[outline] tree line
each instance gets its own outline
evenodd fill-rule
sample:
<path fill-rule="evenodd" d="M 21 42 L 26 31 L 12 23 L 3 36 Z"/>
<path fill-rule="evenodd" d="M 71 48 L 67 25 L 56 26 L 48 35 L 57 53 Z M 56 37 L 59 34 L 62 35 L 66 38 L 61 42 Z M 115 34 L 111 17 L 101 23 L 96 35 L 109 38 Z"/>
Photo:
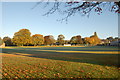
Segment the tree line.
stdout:
<path fill-rule="evenodd" d="M 74 36 L 69 40 L 65 40 L 65 36 L 61 34 L 59 35 L 58 36 L 57 40 L 54 39 L 54 36 L 50 35 L 46 36 L 44 36 L 40 34 L 35 34 L 31 36 L 31 34 L 30 30 L 26 29 L 21 29 L 17 32 L 15 32 L 13 38 L 8 37 L 4 37 L 2 40 L 0 37 L 0 45 L 4 42 L 6 46 L 34 46 L 49 45 L 60 45 L 69 44 L 74 45 L 87 44 L 96 45 L 101 43 L 101 39 L 98 37 L 96 32 L 93 33 L 95 34 L 89 37 L 82 38 L 80 35 Z M 112 40 L 110 37 L 108 40 Z"/>

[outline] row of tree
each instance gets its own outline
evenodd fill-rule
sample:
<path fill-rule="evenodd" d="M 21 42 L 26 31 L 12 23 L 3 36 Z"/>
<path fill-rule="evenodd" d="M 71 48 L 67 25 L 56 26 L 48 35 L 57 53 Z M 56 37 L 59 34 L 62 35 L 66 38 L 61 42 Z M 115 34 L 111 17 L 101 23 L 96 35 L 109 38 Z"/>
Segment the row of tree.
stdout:
<path fill-rule="evenodd" d="M 0 41 L 1 45 L 3 42 L 7 45 L 5 46 L 10 46 L 14 45 L 19 46 L 33 46 L 48 45 L 58 45 L 71 44 L 75 45 L 84 44 L 89 44 L 96 45 L 100 43 L 101 41 L 101 39 L 99 39 L 96 32 L 94 33 L 95 34 L 89 37 L 82 38 L 80 35 L 74 36 L 69 40 L 65 40 L 64 34 L 63 36 L 62 34 L 58 35 L 58 37 L 56 41 L 52 35 L 44 36 L 40 34 L 36 34 L 31 36 L 31 32 L 27 29 L 22 29 L 20 30 L 18 32 L 14 33 L 14 35 L 12 39 L 9 37 L 4 37 L 2 40 L 0 37 Z"/>

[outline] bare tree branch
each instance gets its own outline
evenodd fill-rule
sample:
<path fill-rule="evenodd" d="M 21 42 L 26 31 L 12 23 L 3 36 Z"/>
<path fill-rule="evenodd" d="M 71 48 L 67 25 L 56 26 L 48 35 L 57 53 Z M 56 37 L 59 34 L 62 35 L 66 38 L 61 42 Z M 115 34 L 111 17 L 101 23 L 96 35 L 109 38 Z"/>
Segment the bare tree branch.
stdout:
<path fill-rule="evenodd" d="M 58 12 L 64 15 L 65 15 L 67 16 L 61 19 L 63 22 L 63 20 L 67 21 L 68 18 L 75 15 L 77 13 L 82 14 L 80 15 L 85 15 L 89 16 L 91 12 L 92 11 L 94 11 L 98 13 L 96 14 L 101 14 L 103 9 L 101 8 L 104 8 L 100 6 L 105 6 L 106 5 L 107 7 L 107 4 L 111 5 L 112 4 L 111 8 L 111 12 L 120 13 L 120 1 L 118 2 L 94 2 L 96 1 L 88 2 L 80 2 L 76 1 L 64 2 L 60 2 L 57 0 L 55 0 L 54 4 L 53 5 L 49 11 L 44 14 L 44 16 L 51 14 L 55 14 L 53 13 Z M 51 2 L 48 2 L 50 1 L 46 2 L 48 4 Z M 38 2 L 37 6 L 39 4 Z M 46 7 L 48 6 L 47 4 Z"/>

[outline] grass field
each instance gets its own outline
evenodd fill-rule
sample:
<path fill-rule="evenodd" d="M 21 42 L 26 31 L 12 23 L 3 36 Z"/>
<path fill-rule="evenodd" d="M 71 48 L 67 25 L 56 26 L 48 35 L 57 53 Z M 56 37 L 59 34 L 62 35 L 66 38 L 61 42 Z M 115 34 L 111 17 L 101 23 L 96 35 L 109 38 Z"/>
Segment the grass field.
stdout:
<path fill-rule="evenodd" d="M 119 57 L 118 51 L 119 51 L 117 47 L 107 47 L 101 46 L 103 47 L 97 46 L 93 46 L 95 47 L 7 47 L 2 49 L 2 52 L 0 56 L 2 56 L 2 78 L 14 78 L 18 79 L 31 78 L 118 78 L 120 69 L 118 66 L 119 66 L 118 61 L 118 55 Z"/>

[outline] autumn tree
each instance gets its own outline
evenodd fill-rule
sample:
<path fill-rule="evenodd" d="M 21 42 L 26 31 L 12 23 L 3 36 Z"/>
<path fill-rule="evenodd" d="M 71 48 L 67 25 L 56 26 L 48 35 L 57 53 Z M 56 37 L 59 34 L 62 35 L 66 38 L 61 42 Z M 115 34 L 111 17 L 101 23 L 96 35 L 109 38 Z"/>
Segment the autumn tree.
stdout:
<path fill-rule="evenodd" d="M 49 36 L 45 36 L 44 39 L 44 44 L 47 45 L 51 45 L 55 43 L 56 41 L 52 35 L 47 35 Z"/>
<path fill-rule="evenodd" d="M 0 38 L 0 45 L 4 44 L 3 43 L 3 41 L 1 37 Z"/>
<path fill-rule="evenodd" d="M 70 43 L 73 44 L 77 44 L 77 40 L 76 36 L 74 36 L 70 39 Z"/>
<path fill-rule="evenodd" d="M 76 36 L 73 36 L 70 41 L 71 44 L 83 44 L 83 43 L 82 39 L 80 35 Z"/>
<path fill-rule="evenodd" d="M 32 36 L 32 43 L 35 47 L 36 46 L 44 44 L 44 39 L 43 35 L 37 34 L 33 35 Z"/>
<path fill-rule="evenodd" d="M 14 45 L 20 46 L 27 45 L 31 44 L 31 32 L 27 29 L 22 29 L 20 30 L 14 34 L 12 41 Z"/>
<path fill-rule="evenodd" d="M 84 43 L 87 44 L 92 44 L 90 42 L 90 38 L 89 37 L 85 37 L 84 39 Z"/>
<path fill-rule="evenodd" d="M 119 37 L 115 37 L 113 40 L 113 41 L 117 41 L 120 40 L 120 38 Z"/>
<path fill-rule="evenodd" d="M 70 40 L 65 40 L 65 44 L 70 44 Z"/>
<path fill-rule="evenodd" d="M 120 37 L 115 37 L 114 39 L 116 40 L 120 40 Z"/>
<path fill-rule="evenodd" d="M 76 36 L 77 38 L 77 44 L 83 44 L 83 41 L 80 35 Z"/>
<path fill-rule="evenodd" d="M 58 34 L 57 43 L 58 41 L 59 45 L 63 45 L 65 42 L 64 38 L 65 39 L 64 35 L 60 34 L 59 36 Z"/>
<path fill-rule="evenodd" d="M 102 40 L 98 37 L 96 32 L 95 31 L 93 36 L 90 36 L 90 37 L 93 42 L 91 43 L 95 45 L 100 43 L 101 41 Z"/>
<path fill-rule="evenodd" d="M 112 37 L 108 37 L 107 40 L 111 42 L 115 39 Z"/>
<path fill-rule="evenodd" d="M 82 1 L 84 2 L 80 1 L 69 0 L 71 1 L 67 0 L 69 1 L 60 2 L 59 0 L 53 0 L 54 2 L 55 3 L 50 2 L 48 1 L 50 0 L 46 1 L 46 5 L 45 2 L 43 5 L 41 4 L 43 6 L 51 8 L 43 15 L 48 15 L 53 14 L 57 12 L 61 14 L 65 15 L 65 17 L 61 19 L 67 21 L 69 17 L 76 15 L 77 13 L 83 16 L 84 15 L 85 15 L 89 16 L 92 11 L 93 13 L 93 11 L 100 15 L 104 10 L 104 7 L 107 7 L 105 8 L 112 12 L 119 13 L 120 13 L 120 1 L 113 2 L 109 2 L 105 1 L 107 2 L 103 2 L 97 1 L 99 2 L 95 1 Z M 39 2 L 35 5 L 36 6 L 32 8 L 34 8 L 40 4 L 41 3 L 43 2 Z"/>
<path fill-rule="evenodd" d="M 93 33 L 95 34 L 89 37 L 85 37 L 85 40 L 87 44 L 91 44 L 96 45 L 100 43 L 101 41 L 98 37 L 96 32 Z"/>
<path fill-rule="evenodd" d="M 12 45 L 12 41 L 10 37 L 4 37 L 3 40 L 6 46 L 11 46 Z"/>

